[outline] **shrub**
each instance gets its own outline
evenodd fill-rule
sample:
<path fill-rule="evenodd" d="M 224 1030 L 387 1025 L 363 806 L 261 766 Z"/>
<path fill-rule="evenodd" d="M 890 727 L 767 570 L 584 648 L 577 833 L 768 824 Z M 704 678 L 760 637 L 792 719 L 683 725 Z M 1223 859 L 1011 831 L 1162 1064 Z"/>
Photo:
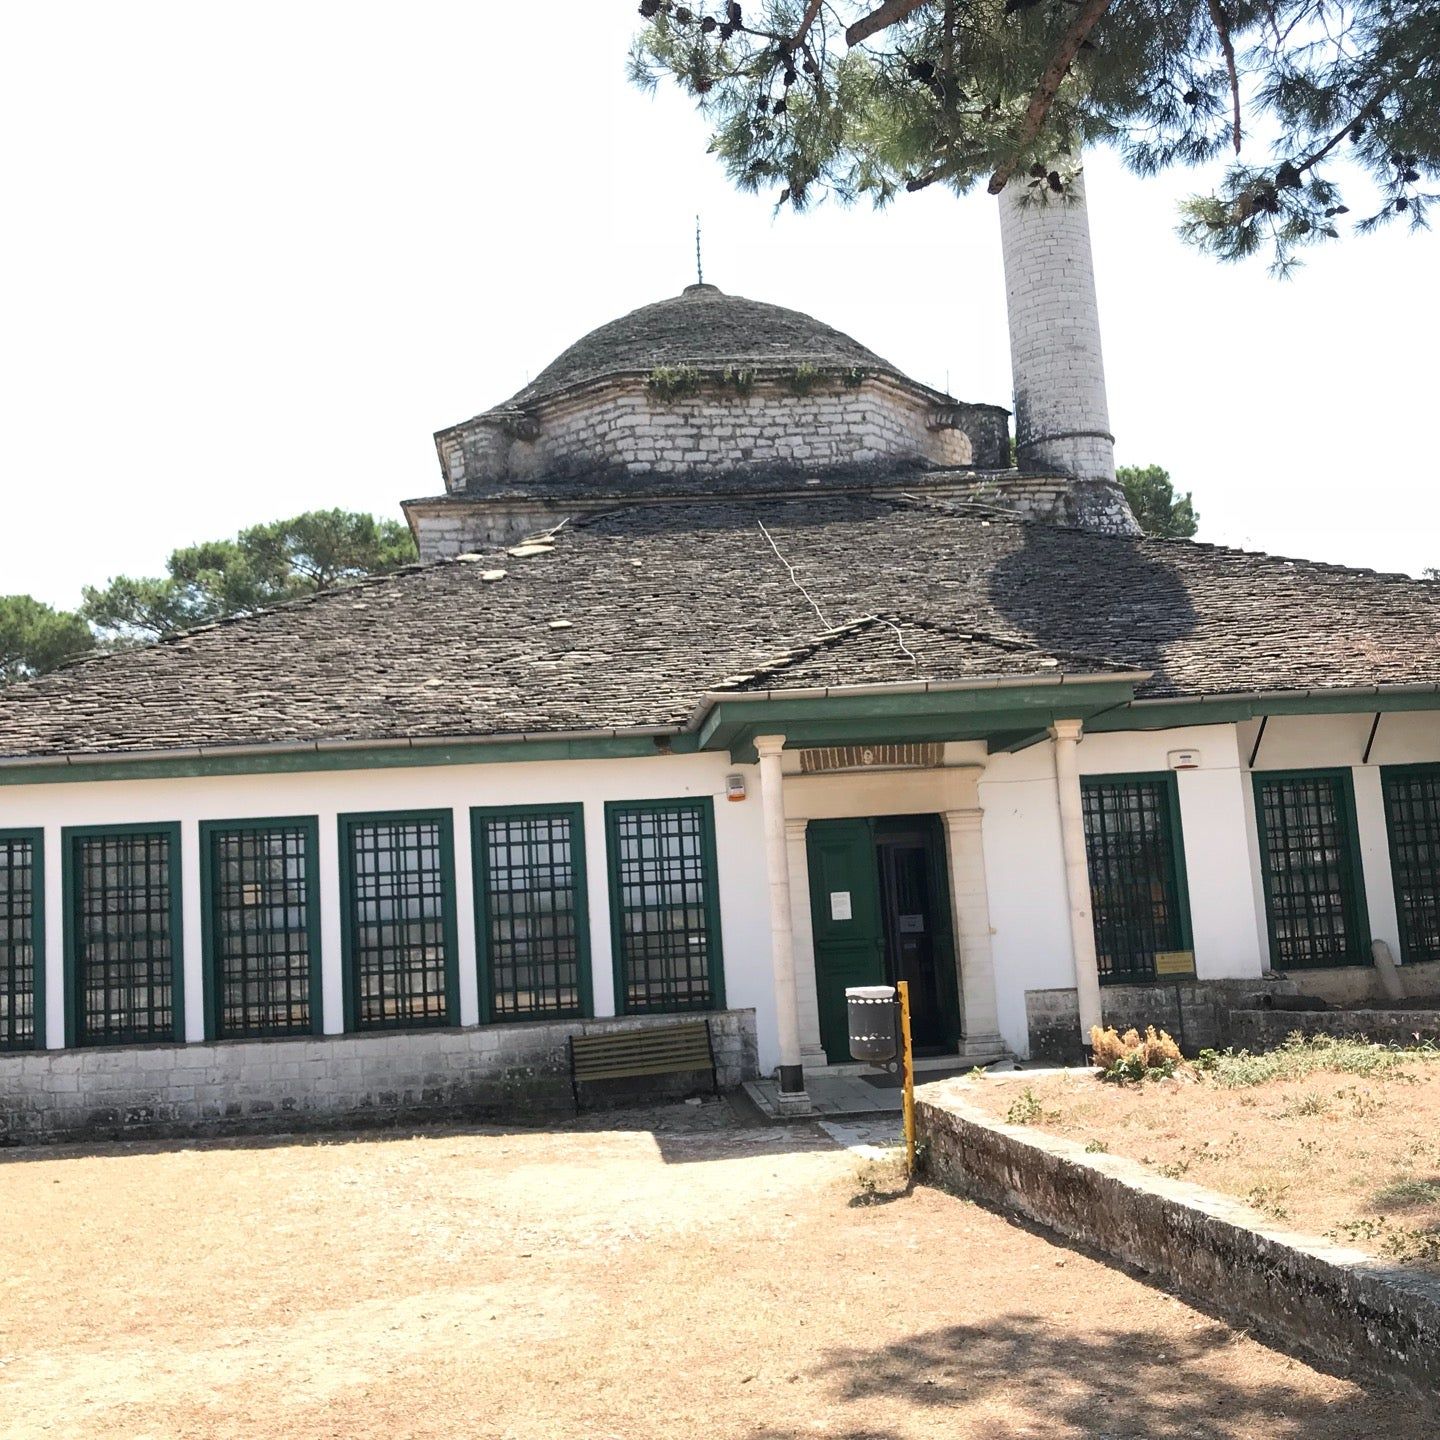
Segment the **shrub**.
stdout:
<path fill-rule="evenodd" d="M 1178 1046 L 1168 1033 L 1148 1026 L 1143 1037 L 1133 1028 L 1119 1035 L 1113 1027 L 1103 1028 L 1096 1026 L 1091 1029 L 1092 1062 L 1101 1070 L 1103 1079 L 1119 1082 L 1169 1077 L 1174 1074 L 1182 1060 Z"/>

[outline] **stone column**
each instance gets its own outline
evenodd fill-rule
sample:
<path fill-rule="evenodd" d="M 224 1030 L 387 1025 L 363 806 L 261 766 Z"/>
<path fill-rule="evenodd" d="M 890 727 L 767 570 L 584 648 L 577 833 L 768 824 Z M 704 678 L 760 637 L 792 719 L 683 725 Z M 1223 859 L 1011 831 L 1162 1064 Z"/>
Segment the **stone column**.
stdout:
<path fill-rule="evenodd" d="M 780 1100 L 784 1109 L 807 1110 L 810 1106 L 804 1088 L 795 979 L 791 896 L 785 820 L 781 753 L 785 744 L 783 735 L 758 736 L 754 741 L 759 761 L 770 907 L 773 978 L 780 1058 L 779 1069 Z"/>
<path fill-rule="evenodd" d="M 1077 747 L 1083 729 L 1081 720 L 1058 720 L 1051 726 L 1067 890 L 1072 950 L 1082 1043 L 1088 1044 L 1091 1027 L 1102 1024 L 1102 1015 L 1078 764 Z"/>
<path fill-rule="evenodd" d="M 809 877 L 807 837 L 808 820 L 786 817 L 785 829 L 790 881 L 794 972 L 800 1027 L 802 1064 L 810 1068 L 827 1065 L 828 1061 L 820 1036 L 817 981 Z"/>
<path fill-rule="evenodd" d="M 981 835 L 982 812 L 978 807 L 944 811 L 953 925 L 958 960 L 963 1038 L 962 1054 L 994 1056 L 1004 1049 L 999 1032 L 988 894 Z"/>
<path fill-rule="evenodd" d="M 1116 479 L 1113 436 L 1110 429 L 1090 236 L 1082 175 L 1078 170 L 1059 195 L 1023 176 L 1011 182 L 998 197 L 1012 360 L 1017 461 L 1020 469 L 1069 476 L 1081 484 L 1072 494 L 1077 510 L 1073 523 L 1116 533 L 1139 533 Z"/>

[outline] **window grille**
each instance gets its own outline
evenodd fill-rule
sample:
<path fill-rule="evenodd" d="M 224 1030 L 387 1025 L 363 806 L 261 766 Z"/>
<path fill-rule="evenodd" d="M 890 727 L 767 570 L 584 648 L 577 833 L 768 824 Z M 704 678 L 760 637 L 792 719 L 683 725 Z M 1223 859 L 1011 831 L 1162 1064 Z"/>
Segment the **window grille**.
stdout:
<path fill-rule="evenodd" d="M 1359 891 L 1349 789 L 1343 776 L 1314 773 L 1301 775 L 1263 775 L 1256 778 L 1257 814 L 1272 963 L 1277 970 L 1369 963 Z"/>
<path fill-rule="evenodd" d="M 410 817 L 346 818 L 347 940 L 350 1021 L 355 1029 L 385 1029 L 456 1023 L 452 849 L 448 820 L 436 814 Z"/>
<path fill-rule="evenodd" d="M 482 1019 L 489 1021 L 578 1017 L 588 1009 L 588 957 L 582 821 L 578 807 L 561 810 L 473 813 L 478 931 L 483 980 Z"/>
<path fill-rule="evenodd" d="M 167 829 L 86 834 L 72 836 L 71 928 L 73 963 L 74 1040 L 82 1045 L 170 1041 L 177 1037 L 175 966 L 180 950 L 178 899 L 174 870 L 178 837 Z"/>
<path fill-rule="evenodd" d="M 312 824 L 296 823 L 217 825 L 205 827 L 208 866 L 209 944 L 212 1032 L 216 1038 L 260 1037 L 313 1032 L 312 985 L 315 979 L 314 848 Z"/>
<path fill-rule="evenodd" d="M 610 859 L 619 999 L 625 1013 L 698 1010 L 723 1004 L 714 865 L 713 819 L 708 802 L 609 806 Z"/>
<path fill-rule="evenodd" d="M 1178 814 L 1169 777 L 1111 778 L 1083 781 L 1082 800 L 1099 974 L 1103 983 L 1133 983 L 1154 980 L 1156 952 L 1189 949 L 1189 924 L 1183 892 Z"/>
<path fill-rule="evenodd" d="M 40 912 L 43 900 L 38 879 L 38 857 L 40 841 L 37 836 L 0 834 L 0 1050 L 30 1048 L 44 1041 L 38 1033 L 37 978 L 43 959 Z"/>
<path fill-rule="evenodd" d="M 1440 766 L 1386 767 L 1383 772 L 1383 787 L 1402 955 L 1405 964 L 1440 960 Z"/>

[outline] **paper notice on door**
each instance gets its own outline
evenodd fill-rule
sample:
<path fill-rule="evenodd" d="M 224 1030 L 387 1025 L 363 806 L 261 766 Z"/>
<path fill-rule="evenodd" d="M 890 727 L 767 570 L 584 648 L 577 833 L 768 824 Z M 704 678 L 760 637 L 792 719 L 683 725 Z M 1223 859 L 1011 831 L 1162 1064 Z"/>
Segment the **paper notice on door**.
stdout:
<path fill-rule="evenodd" d="M 852 905 L 851 892 L 845 891 L 830 892 L 830 907 L 832 921 L 847 921 L 852 919 Z"/>

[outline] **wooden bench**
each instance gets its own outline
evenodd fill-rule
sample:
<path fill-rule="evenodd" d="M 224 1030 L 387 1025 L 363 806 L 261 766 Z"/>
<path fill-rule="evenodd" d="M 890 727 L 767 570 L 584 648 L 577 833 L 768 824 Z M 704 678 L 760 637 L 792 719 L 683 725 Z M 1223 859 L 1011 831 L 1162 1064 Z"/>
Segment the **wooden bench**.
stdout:
<path fill-rule="evenodd" d="M 714 1091 L 718 1095 L 718 1074 L 708 1020 L 568 1037 L 573 1098 L 578 1115 L 580 1108 L 580 1084 L 595 1081 L 706 1070 L 711 1072 Z"/>

